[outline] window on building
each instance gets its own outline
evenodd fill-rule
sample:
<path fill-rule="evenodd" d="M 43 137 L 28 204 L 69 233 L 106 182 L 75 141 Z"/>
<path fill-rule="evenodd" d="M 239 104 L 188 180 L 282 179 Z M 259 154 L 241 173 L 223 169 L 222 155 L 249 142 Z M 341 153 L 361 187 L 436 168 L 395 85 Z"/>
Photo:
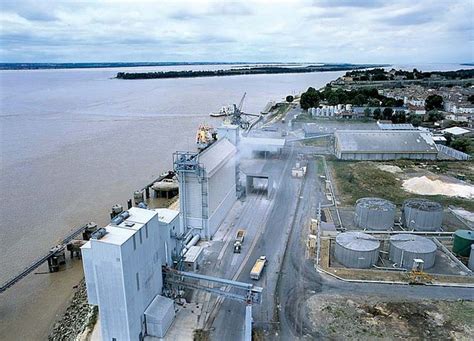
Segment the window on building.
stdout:
<path fill-rule="evenodd" d="M 145 225 L 145 231 L 146 237 L 148 240 L 148 227 L 149 226 Z"/>
<path fill-rule="evenodd" d="M 133 242 L 133 247 L 135 251 L 136 249 L 136 242 L 135 235 L 132 236 Z"/>
<path fill-rule="evenodd" d="M 136 279 L 137 291 L 141 290 L 140 289 L 139 276 L 138 272 L 137 271 L 136 275 Z"/>
<path fill-rule="evenodd" d="M 139 235 L 140 243 L 141 245 L 143 243 L 142 234 L 141 228 L 139 231 Z"/>

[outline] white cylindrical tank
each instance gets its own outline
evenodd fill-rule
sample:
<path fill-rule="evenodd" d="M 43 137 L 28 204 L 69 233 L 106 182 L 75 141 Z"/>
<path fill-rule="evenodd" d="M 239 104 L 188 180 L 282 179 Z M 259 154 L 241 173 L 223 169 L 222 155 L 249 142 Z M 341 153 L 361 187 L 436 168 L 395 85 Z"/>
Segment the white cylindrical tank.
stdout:
<path fill-rule="evenodd" d="M 338 104 L 337 107 L 337 108 L 340 112 L 343 108 L 343 105 L 342 104 Z"/>
<path fill-rule="evenodd" d="M 350 104 L 346 104 L 345 107 L 346 111 L 351 111 L 352 109 L 352 105 Z"/>
<path fill-rule="evenodd" d="M 390 244 L 389 259 L 398 267 L 408 269 L 412 268 L 414 259 L 422 259 L 424 262 L 424 269 L 428 269 L 434 266 L 436 256 L 437 246 L 433 241 L 425 237 L 411 234 L 398 234 L 390 237 Z"/>
<path fill-rule="evenodd" d="M 441 204 L 424 199 L 415 198 L 404 201 L 402 208 L 402 218 L 403 226 L 409 230 L 422 231 L 438 231 L 441 229 L 443 217 L 443 208 Z"/>
<path fill-rule="evenodd" d="M 360 232 L 345 232 L 340 234 L 336 237 L 335 250 L 335 257 L 338 262 L 347 267 L 352 268 L 370 268 L 377 263 L 378 259 L 380 244 L 379 240 L 370 235 Z"/>
<path fill-rule="evenodd" d="M 355 225 L 359 228 L 373 230 L 390 230 L 393 226 L 394 223 L 396 206 L 391 202 L 387 200 L 379 198 L 362 198 L 356 201 L 356 205 L 354 219 Z"/>

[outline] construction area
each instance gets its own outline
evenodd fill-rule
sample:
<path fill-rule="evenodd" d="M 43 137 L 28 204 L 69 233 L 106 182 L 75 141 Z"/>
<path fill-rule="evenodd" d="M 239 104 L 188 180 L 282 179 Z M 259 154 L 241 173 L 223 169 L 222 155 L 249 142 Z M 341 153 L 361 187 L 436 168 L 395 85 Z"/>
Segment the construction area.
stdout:
<path fill-rule="evenodd" d="M 52 272 L 70 261 L 64 252 L 69 242 L 84 234 L 79 246 L 70 247 L 71 255 L 82 259 L 85 281 L 77 296 L 85 300 L 84 285 L 87 290 L 87 302 L 78 303 L 84 322 L 79 338 L 97 340 L 280 340 L 334 338 L 459 338 L 473 339 L 474 333 L 469 323 L 473 317 L 472 291 L 474 286 L 474 245 L 471 186 L 472 166 L 468 163 L 448 163 L 406 160 L 375 162 L 340 161 L 334 158 L 334 143 L 324 134 L 330 143 L 316 143 L 313 137 L 305 137 L 304 127 L 295 120 L 300 112 L 296 106 L 288 106 L 277 115 L 243 121 L 242 102 L 227 114 L 232 119 L 215 129 L 206 125 L 198 127 L 195 150 L 177 151 L 173 154 L 173 169 L 135 192 L 124 207 L 118 204 L 111 208 L 109 224 L 101 227 L 91 223 L 80 228 L 57 249 L 52 250 L 41 260 L 51 262 Z M 425 187 L 407 181 L 424 176 L 453 184 L 446 193 L 421 193 L 417 188 Z M 67 324 L 74 312 L 67 311 L 69 318 L 57 323 L 52 340 L 73 335 Z M 23 278 L 16 276 L 2 292 Z"/>

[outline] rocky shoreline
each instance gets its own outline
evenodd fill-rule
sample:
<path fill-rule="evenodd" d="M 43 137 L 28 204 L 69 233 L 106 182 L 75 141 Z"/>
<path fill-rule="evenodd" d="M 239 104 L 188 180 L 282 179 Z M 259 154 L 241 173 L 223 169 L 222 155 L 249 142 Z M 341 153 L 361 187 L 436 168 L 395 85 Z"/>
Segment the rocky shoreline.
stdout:
<path fill-rule="evenodd" d="M 98 311 L 97 306 L 89 305 L 87 301 L 87 292 L 84 279 L 82 279 L 75 290 L 73 297 L 61 318 L 57 321 L 48 337 L 48 339 L 52 341 L 73 340 L 82 340 L 87 338 L 94 326 L 98 316 Z"/>

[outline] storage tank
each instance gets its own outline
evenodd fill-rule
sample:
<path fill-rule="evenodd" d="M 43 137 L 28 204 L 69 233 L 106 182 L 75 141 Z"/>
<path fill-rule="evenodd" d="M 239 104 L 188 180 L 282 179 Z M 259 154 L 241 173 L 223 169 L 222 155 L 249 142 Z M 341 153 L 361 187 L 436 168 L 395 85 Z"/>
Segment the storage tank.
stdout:
<path fill-rule="evenodd" d="M 346 112 L 347 111 L 351 111 L 352 109 L 352 104 L 346 104 L 345 107 Z"/>
<path fill-rule="evenodd" d="M 473 271 L 474 271 L 474 244 L 471 245 L 471 250 L 468 264 L 468 268 Z"/>
<path fill-rule="evenodd" d="M 341 233 L 336 237 L 335 256 L 337 261 L 347 267 L 352 268 L 370 268 L 377 263 L 379 251 L 380 243 L 377 239 L 370 235 L 360 232 L 344 232 L 346 233 Z"/>
<path fill-rule="evenodd" d="M 453 248 L 452 249 L 454 254 L 455 254 L 459 256 L 468 257 L 470 253 L 471 249 L 471 245 L 474 244 L 474 231 L 468 230 L 457 230 L 454 234 Z"/>
<path fill-rule="evenodd" d="M 387 200 L 379 198 L 362 198 L 357 200 L 356 204 L 354 220 L 356 226 L 362 229 L 377 230 L 388 230 L 392 228 L 394 223 L 396 206 L 391 202 Z"/>
<path fill-rule="evenodd" d="M 433 241 L 425 237 L 409 234 L 398 234 L 390 237 L 390 244 L 389 259 L 399 267 L 408 269 L 412 268 L 414 259 L 422 259 L 424 262 L 424 269 L 432 268 L 435 262 L 437 246 Z"/>
<path fill-rule="evenodd" d="M 410 230 L 421 231 L 438 231 L 441 229 L 443 217 L 443 208 L 441 204 L 424 199 L 419 199 L 415 198 L 404 201 L 402 209 L 402 219 L 404 227 Z"/>

